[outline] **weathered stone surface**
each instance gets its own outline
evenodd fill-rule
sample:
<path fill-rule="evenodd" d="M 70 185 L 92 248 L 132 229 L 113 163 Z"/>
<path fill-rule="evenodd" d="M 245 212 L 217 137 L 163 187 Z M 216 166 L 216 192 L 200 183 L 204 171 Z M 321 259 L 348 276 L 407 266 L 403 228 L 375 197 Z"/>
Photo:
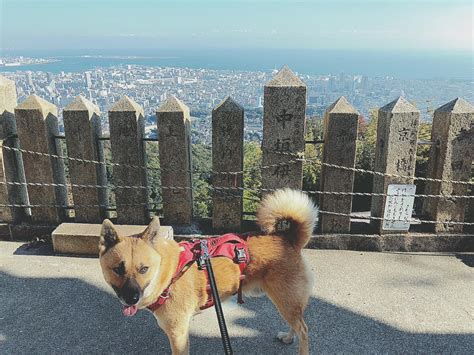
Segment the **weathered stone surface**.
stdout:
<path fill-rule="evenodd" d="M 453 234 L 403 233 L 397 233 L 395 234 L 380 235 L 340 234 L 330 234 L 313 236 L 305 247 L 311 249 L 325 249 L 348 250 L 387 252 L 391 251 L 396 252 L 474 252 L 474 235 L 458 234 Z"/>
<path fill-rule="evenodd" d="M 243 169 L 243 142 L 244 120 L 244 111 L 242 107 L 234 101 L 231 97 L 227 97 L 224 101 L 219 104 L 212 112 L 212 170 L 218 172 L 241 172 Z M 242 190 L 215 190 L 213 193 L 213 227 L 218 230 L 238 230 L 241 226 L 243 201 L 242 198 Z M 239 188 L 243 187 L 243 174 L 213 174 L 213 187 Z"/>
<path fill-rule="evenodd" d="M 285 164 L 296 159 L 298 153 L 303 153 L 305 149 L 305 139 L 304 135 L 305 129 L 306 86 L 286 65 L 264 86 L 264 114 L 263 123 L 262 162 L 263 166 L 278 164 L 280 165 L 262 170 L 262 188 L 267 189 L 274 189 L 286 187 L 302 189 L 302 161 Z"/>
<path fill-rule="evenodd" d="M 183 103 L 175 97 L 170 97 L 157 109 L 157 123 L 159 143 L 159 150 L 160 166 L 165 169 L 161 171 L 161 179 L 163 202 L 163 207 L 164 219 L 167 224 L 188 224 L 192 222 L 192 180 L 191 173 L 192 169 L 191 154 L 190 131 L 190 123 L 189 108 Z M 168 187 L 177 187 L 177 189 L 171 189 Z"/>
<path fill-rule="evenodd" d="M 460 97 L 436 109 L 434 113 L 432 129 L 432 141 L 437 143 L 437 146 L 432 146 L 428 167 L 428 177 L 443 180 L 468 181 L 471 173 L 471 167 L 474 156 L 474 107 Z M 443 222 L 448 221 L 463 222 L 467 199 L 449 198 L 425 198 L 423 205 L 423 213 L 429 219 Z M 464 184 L 456 184 L 448 182 L 426 182 L 426 193 L 439 195 L 440 194 L 452 196 L 461 195 L 466 195 L 468 191 L 468 186 Z M 449 224 L 431 224 L 436 232 L 462 232 L 464 226 Z"/>
<path fill-rule="evenodd" d="M 15 84 L 13 81 L 6 78 L 0 75 L 0 114 L 7 112 L 13 115 L 14 109 L 17 105 L 17 97 Z M 12 129 L 10 125 L 10 122 L 6 122 L 2 119 L 0 127 L 0 136 L 5 137 L 12 133 Z"/>
<path fill-rule="evenodd" d="M 22 149 L 49 154 L 60 154 L 55 136 L 59 134 L 57 114 L 57 107 L 35 95 L 32 95 L 15 108 L 19 141 Z M 47 156 L 40 156 L 27 153 L 22 153 L 26 179 L 27 183 L 54 183 L 64 185 L 59 187 L 45 186 L 27 186 L 29 201 L 30 205 L 55 205 L 62 206 L 67 205 L 66 180 L 63 160 Z M 61 207 L 31 207 L 32 221 L 39 224 L 57 224 L 65 217 L 65 209 Z"/>
<path fill-rule="evenodd" d="M 114 163 L 134 166 L 145 167 L 145 156 L 143 140 L 144 136 L 144 122 L 143 109 L 131 99 L 124 95 L 109 111 L 110 141 L 111 142 L 112 158 Z M 115 192 L 117 211 L 117 220 L 119 224 L 146 224 L 149 218 L 148 207 L 148 196 L 146 188 L 115 188 Z M 147 181 L 146 170 L 143 168 L 133 168 L 126 166 L 121 165 L 113 167 L 113 181 L 115 186 L 136 186 L 147 187 Z"/>
<path fill-rule="evenodd" d="M 69 157 L 87 160 L 100 161 L 104 162 L 104 157 L 103 148 L 98 139 L 101 135 L 100 113 L 98 107 L 83 97 L 78 95 L 64 110 L 63 113 L 67 149 Z M 73 186 L 72 189 L 75 208 L 75 221 L 91 223 L 100 222 L 105 216 L 105 209 L 97 206 L 101 205 L 105 206 L 107 201 L 107 188 L 88 188 Z M 106 185 L 106 168 L 104 164 L 87 163 L 71 160 L 69 162 L 69 173 L 72 185 Z M 79 207 L 82 205 L 95 205 L 98 207 Z"/>
<path fill-rule="evenodd" d="M 0 151 L 0 158 L 2 162 L 0 165 L 1 175 L 0 180 L 4 182 L 16 182 L 25 183 L 25 178 L 22 158 L 20 152 L 11 150 L 6 148 L 19 148 L 19 144 L 18 139 L 14 138 L 17 133 L 16 122 L 14 114 L 14 109 L 17 104 L 16 88 L 14 82 L 0 75 L 0 145 L 2 148 Z M 7 184 L 0 187 L 0 204 L 5 205 L 12 204 L 21 205 L 25 205 L 27 201 L 26 185 L 15 185 Z M 0 221 L 19 223 L 25 219 L 25 209 L 20 207 L 0 207 Z"/>
<path fill-rule="evenodd" d="M 350 104 L 343 95 L 327 109 L 324 118 L 324 134 L 323 163 L 333 164 L 350 168 L 354 168 L 355 162 L 356 145 L 358 129 L 358 120 L 359 114 Z M 321 190 L 335 192 L 353 192 L 354 172 L 326 166 L 322 165 Z M 320 200 L 320 206 L 322 210 L 350 214 L 352 209 L 352 195 L 326 195 L 322 194 Z M 346 216 L 339 216 L 327 214 L 321 214 L 321 227 L 322 233 L 348 233 L 350 230 L 350 217 Z"/>
<path fill-rule="evenodd" d="M 378 114 L 377 139 L 375 157 L 375 171 L 385 173 L 401 175 L 403 177 L 394 177 L 374 175 L 373 193 L 387 193 L 388 184 L 412 184 L 415 170 L 417 141 L 420 113 L 418 109 L 401 96 L 399 98 L 379 109 Z M 386 196 L 372 196 L 372 200 L 371 215 L 375 217 L 382 217 L 384 214 Z M 372 221 L 379 233 L 402 233 L 399 231 L 387 231 L 382 229 L 382 223 L 377 219 Z"/>
<path fill-rule="evenodd" d="M 61 223 L 52 233 L 53 250 L 57 253 L 64 254 L 87 255 L 93 255 L 98 256 L 98 248 L 102 224 Z M 129 236 L 143 232 L 147 226 L 143 225 L 116 225 L 116 228 L 119 235 L 124 236 Z M 161 226 L 159 230 L 159 235 L 164 238 L 169 239 L 173 239 L 173 229 L 168 226 Z"/>

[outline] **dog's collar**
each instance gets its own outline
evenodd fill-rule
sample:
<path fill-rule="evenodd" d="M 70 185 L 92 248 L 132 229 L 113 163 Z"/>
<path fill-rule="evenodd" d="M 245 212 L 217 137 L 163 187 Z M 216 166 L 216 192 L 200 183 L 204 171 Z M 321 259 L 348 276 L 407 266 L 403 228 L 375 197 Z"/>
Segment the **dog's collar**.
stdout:
<path fill-rule="evenodd" d="M 160 295 L 156 301 L 152 304 L 146 307 L 148 309 L 153 312 L 157 310 L 161 305 L 163 305 L 170 296 L 170 291 L 171 283 Z"/>
<path fill-rule="evenodd" d="M 174 275 L 168 285 L 160 295 L 155 302 L 148 306 L 146 308 L 153 312 L 156 311 L 159 307 L 163 305 L 170 296 L 170 291 L 172 284 L 178 280 L 188 269 L 190 265 L 194 262 L 194 259 L 189 260 L 188 258 L 183 258 L 183 252 L 186 250 L 182 248 L 182 250 L 179 257 L 179 261 Z"/>

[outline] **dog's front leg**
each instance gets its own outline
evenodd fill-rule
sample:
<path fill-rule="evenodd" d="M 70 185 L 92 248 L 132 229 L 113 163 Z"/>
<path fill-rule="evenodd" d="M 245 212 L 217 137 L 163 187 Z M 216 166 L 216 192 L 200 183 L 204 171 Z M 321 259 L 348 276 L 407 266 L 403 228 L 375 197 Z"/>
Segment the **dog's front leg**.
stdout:
<path fill-rule="evenodd" d="M 158 322 L 167 335 L 169 340 L 173 355 L 189 355 L 189 335 L 190 317 L 183 317 L 180 319 L 176 318 L 165 322 Z"/>

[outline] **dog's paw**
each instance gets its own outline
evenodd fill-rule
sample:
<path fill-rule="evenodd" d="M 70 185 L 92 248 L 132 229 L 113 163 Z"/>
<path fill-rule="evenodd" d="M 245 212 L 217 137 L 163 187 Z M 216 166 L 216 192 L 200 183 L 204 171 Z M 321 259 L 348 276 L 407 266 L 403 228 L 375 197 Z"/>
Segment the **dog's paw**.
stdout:
<path fill-rule="evenodd" d="M 294 342 L 295 338 L 293 335 L 287 332 L 279 332 L 276 337 L 278 340 L 285 344 L 291 344 Z"/>

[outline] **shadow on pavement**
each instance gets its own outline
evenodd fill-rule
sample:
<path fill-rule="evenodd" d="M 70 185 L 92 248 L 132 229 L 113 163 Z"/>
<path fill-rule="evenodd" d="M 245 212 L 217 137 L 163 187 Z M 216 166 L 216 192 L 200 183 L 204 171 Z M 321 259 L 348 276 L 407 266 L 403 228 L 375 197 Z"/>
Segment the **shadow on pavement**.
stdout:
<path fill-rule="evenodd" d="M 0 271 L 0 354 L 31 353 L 169 353 L 168 341 L 163 332 L 159 330 L 153 317 L 149 312 L 139 312 L 134 318 L 124 318 L 114 297 L 98 288 L 77 279 L 61 278 L 20 278 Z M 402 331 L 380 322 L 317 299 L 312 298 L 306 316 L 310 332 L 312 353 L 400 353 L 404 352 L 441 353 L 469 353 L 474 346 L 474 334 L 419 334 Z M 296 354 L 296 345 L 282 345 L 274 340 L 275 333 L 286 328 L 285 323 L 276 315 L 276 311 L 267 298 L 248 298 L 243 306 L 257 314 L 254 318 L 242 318 L 235 321 L 240 326 L 255 329 L 261 334 L 257 337 L 231 337 L 235 353 L 259 354 L 263 353 L 284 354 Z M 220 338 L 191 336 L 191 353 L 208 354 L 221 353 L 222 345 Z"/>
<path fill-rule="evenodd" d="M 466 266 L 470 267 L 474 267 L 474 254 L 469 254 L 457 253 L 456 256 L 457 260 L 458 259 L 466 265 Z"/>

